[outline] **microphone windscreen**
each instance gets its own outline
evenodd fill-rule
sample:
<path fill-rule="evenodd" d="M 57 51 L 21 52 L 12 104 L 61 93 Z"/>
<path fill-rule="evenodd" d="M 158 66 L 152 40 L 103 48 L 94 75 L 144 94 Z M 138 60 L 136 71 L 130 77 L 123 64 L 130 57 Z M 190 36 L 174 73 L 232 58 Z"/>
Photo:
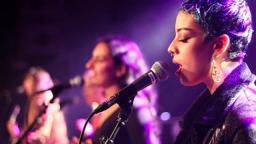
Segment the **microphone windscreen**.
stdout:
<path fill-rule="evenodd" d="M 72 86 L 82 86 L 84 83 L 83 78 L 80 76 L 75 76 L 75 77 L 69 80 L 69 84 Z"/>
<path fill-rule="evenodd" d="M 156 76 L 158 80 L 164 80 L 168 79 L 172 72 L 171 65 L 169 63 L 162 61 L 158 61 L 156 62 L 152 65 L 151 69 L 154 73 Z"/>

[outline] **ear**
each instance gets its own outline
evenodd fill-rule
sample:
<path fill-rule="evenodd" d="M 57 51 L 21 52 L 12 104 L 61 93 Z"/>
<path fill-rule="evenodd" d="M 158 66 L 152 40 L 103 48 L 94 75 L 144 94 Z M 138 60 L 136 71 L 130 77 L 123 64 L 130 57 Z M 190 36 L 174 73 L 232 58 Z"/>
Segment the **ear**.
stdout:
<path fill-rule="evenodd" d="M 115 74 L 117 78 L 119 78 L 125 75 L 127 71 L 127 69 L 125 65 L 122 64 L 116 68 L 116 73 Z"/>
<path fill-rule="evenodd" d="M 230 38 L 227 34 L 223 34 L 215 38 L 213 45 L 213 49 L 215 56 L 221 55 L 227 51 L 230 45 Z"/>

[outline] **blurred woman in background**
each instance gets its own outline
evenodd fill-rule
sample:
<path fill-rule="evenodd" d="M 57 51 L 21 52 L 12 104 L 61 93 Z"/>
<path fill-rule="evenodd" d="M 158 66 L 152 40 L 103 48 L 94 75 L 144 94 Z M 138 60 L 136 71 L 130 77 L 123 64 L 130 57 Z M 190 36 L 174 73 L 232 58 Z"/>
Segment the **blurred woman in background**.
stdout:
<path fill-rule="evenodd" d="M 86 64 L 86 71 L 84 77 L 85 82 L 84 89 L 84 94 L 87 104 L 91 105 L 93 110 L 101 103 L 111 97 L 121 89 L 131 83 L 137 78 L 149 70 L 138 45 L 136 43 L 123 36 L 107 36 L 101 38 L 98 40 L 92 53 L 92 56 Z M 157 94 L 155 88 L 151 86 L 140 91 L 134 100 L 133 104 L 134 110 L 133 110 L 126 126 L 121 128 L 115 140 L 115 143 L 130 144 L 160 144 L 160 128 L 158 123 L 156 105 Z M 105 111 L 98 114 L 93 117 L 91 122 L 95 132 L 91 137 L 93 143 L 99 143 L 99 139 L 104 136 L 109 137 L 114 128 L 120 107 L 117 103 Z"/>
<path fill-rule="evenodd" d="M 31 144 L 67 144 L 69 143 L 67 135 L 67 130 L 66 125 L 63 114 L 60 110 L 59 100 L 57 98 L 53 103 L 49 103 L 53 96 L 52 91 L 47 91 L 36 94 L 36 92 L 46 90 L 52 87 L 54 84 L 48 72 L 42 68 L 38 67 L 32 67 L 25 75 L 22 86 L 23 86 L 25 93 L 28 97 L 27 106 L 25 114 L 25 119 L 21 132 L 19 129 L 18 124 L 10 119 L 7 124 L 7 129 L 11 137 L 13 143 L 19 139 L 22 134 L 32 123 L 36 118 L 39 113 L 43 107 L 43 105 L 47 105 L 47 108 L 44 114 L 40 118 L 40 119 L 33 128 L 24 139 L 23 142 Z"/>

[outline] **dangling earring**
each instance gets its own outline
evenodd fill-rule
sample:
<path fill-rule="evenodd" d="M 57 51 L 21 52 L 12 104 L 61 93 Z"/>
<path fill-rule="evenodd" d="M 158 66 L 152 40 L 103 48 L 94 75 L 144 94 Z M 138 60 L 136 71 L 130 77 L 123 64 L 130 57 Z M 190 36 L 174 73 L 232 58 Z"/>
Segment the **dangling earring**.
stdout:
<path fill-rule="evenodd" d="M 212 65 L 211 76 L 214 82 L 218 82 L 217 83 L 221 81 L 222 77 L 222 73 L 221 72 L 218 68 L 217 64 L 216 64 L 215 60 L 212 60 Z"/>

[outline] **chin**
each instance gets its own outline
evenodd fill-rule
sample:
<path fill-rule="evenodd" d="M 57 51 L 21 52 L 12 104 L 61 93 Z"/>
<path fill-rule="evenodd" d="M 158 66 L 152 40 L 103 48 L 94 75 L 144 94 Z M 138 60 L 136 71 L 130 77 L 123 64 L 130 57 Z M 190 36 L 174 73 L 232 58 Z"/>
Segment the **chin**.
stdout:
<path fill-rule="evenodd" d="M 198 82 L 192 80 L 184 79 L 180 79 L 180 83 L 184 86 L 195 86 L 199 84 Z"/>

